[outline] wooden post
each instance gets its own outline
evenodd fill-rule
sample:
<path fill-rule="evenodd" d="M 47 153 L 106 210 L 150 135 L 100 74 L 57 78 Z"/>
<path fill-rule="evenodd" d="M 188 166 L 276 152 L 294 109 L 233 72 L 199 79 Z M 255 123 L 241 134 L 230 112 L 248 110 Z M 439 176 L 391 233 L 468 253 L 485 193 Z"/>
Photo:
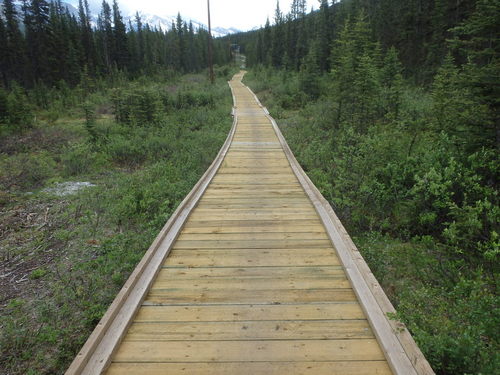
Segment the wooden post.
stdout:
<path fill-rule="evenodd" d="M 209 68 L 210 80 L 213 85 L 215 81 L 215 79 L 213 65 L 213 55 L 212 40 L 211 27 L 210 6 L 210 0 L 207 0 L 208 14 L 208 31 L 209 35 L 208 46 L 208 58 Z"/>

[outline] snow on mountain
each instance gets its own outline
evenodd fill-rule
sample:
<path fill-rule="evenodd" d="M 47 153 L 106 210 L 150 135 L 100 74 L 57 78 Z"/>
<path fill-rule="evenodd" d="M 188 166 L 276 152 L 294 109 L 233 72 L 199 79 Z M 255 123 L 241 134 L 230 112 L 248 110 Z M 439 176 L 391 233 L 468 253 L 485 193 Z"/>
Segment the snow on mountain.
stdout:
<path fill-rule="evenodd" d="M 161 16 L 145 13 L 140 13 L 142 23 L 144 24 L 148 23 L 152 27 L 159 27 L 163 30 L 170 30 L 172 27 L 172 23 L 176 24 L 177 16 L 168 16 L 170 15 Z M 242 32 L 235 28 L 228 28 L 216 27 L 212 29 L 212 33 L 213 37 L 222 37 L 231 34 Z M 195 20 L 184 19 L 183 21 L 188 23 L 188 25 L 191 21 L 195 30 L 200 29 L 208 29 L 207 25 Z M 135 13 L 124 16 L 124 21 L 128 26 L 129 20 L 134 27 L 135 25 Z"/>

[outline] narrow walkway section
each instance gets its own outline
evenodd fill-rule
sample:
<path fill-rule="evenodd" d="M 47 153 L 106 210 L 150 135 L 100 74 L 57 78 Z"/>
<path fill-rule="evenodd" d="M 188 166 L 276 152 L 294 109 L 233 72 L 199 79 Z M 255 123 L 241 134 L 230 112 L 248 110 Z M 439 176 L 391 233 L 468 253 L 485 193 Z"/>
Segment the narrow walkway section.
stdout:
<path fill-rule="evenodd" d="M 120 345 L 113 356 L 107 375 L 168 374 L 215 375 L 232 374 L 243 375 L 258 374 L 371 375 L 392 373 L 341 264 L 338 256 L 312 203 L 294 174 L 270 120 L 251 92 L 241 82 L 242 75 L 237 75 L 231 83 L 235 99 L 237 125 L 232 143 L 219 170 L 185 224 Z"/>

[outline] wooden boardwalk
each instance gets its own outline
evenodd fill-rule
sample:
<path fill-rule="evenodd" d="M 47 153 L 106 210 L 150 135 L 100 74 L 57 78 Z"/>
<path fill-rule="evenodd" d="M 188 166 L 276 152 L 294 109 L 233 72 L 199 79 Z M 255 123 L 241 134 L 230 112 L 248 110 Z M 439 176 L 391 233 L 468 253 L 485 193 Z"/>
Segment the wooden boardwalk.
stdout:
<path fill-rule="evenodd" d="M 163 251 L 149 271 L 136 271 L 112 307 L 69 370 L 69 374 L 83 373 L 94 374 L 105 372 L 110 375 L 161 374 L 367 374 L 428 374 L 433 373 L 404 328 L 398 334 L 396 324 L 385 319 L 386 310 L 373 288 L 380 288 L 369 271 L 361 269 L 364 263 L 355 250 L 339 253 L 338 237 L 345 242 L 350 240 L 345 232 L 332 234 L 325 217 L 331 210 L 328 205 L 324 214 L 317 206 L 326 204 L 314 195 L 297 172 L 298 167 L 272 120 L 250 90 L 241 84 L 242 73 L 230 82 L 235 102 L 235 125 L 212 170 L 201 181 L 199 191 L 186 199 L 189 206 L 176 212 L 182 223 L 168 225 L 145 258 L 143 269 L 159 250 Z M 364 279 L 371 287 L 360 287 Z M 134 289 L 141 289 L 135 298 Z"/>

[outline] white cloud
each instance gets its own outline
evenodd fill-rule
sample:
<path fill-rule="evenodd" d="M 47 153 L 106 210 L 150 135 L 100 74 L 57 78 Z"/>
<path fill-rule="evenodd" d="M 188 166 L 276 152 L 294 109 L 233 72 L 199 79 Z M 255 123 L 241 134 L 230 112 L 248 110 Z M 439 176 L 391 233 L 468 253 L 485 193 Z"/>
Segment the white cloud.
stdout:
<path fill-rule="evenodd" d="M 212 21 L 213 27 L 234 27 L 242 30 L 246 30 L 265 24 L 268 16 L 272 22 L 276 5 L 276 0 L 210 0 Z M 158 16 L 175 15 L 180 12 L 183 18 L 196 20 L 207 25 L 207 0 L 118 0 L 119 6 L 123 13 L 128 14 L 132 13 L 136 11 L 158 15 Z M 89 2 L 94 12 L 98 12 L 101 6 L 102 0 L 90 0 Z M 290 8 L 290 4 L 292 0 L 280 0 L 280 7 L 284 12 L 288 12 Z M 316 6 L 316 1 L 308 0 L 309 6 L 313 5 Z M 78 4 L 78 0 L 71 0 L 71 3 Z M 112 0 L 107 1 L 111 3 Z"/>

